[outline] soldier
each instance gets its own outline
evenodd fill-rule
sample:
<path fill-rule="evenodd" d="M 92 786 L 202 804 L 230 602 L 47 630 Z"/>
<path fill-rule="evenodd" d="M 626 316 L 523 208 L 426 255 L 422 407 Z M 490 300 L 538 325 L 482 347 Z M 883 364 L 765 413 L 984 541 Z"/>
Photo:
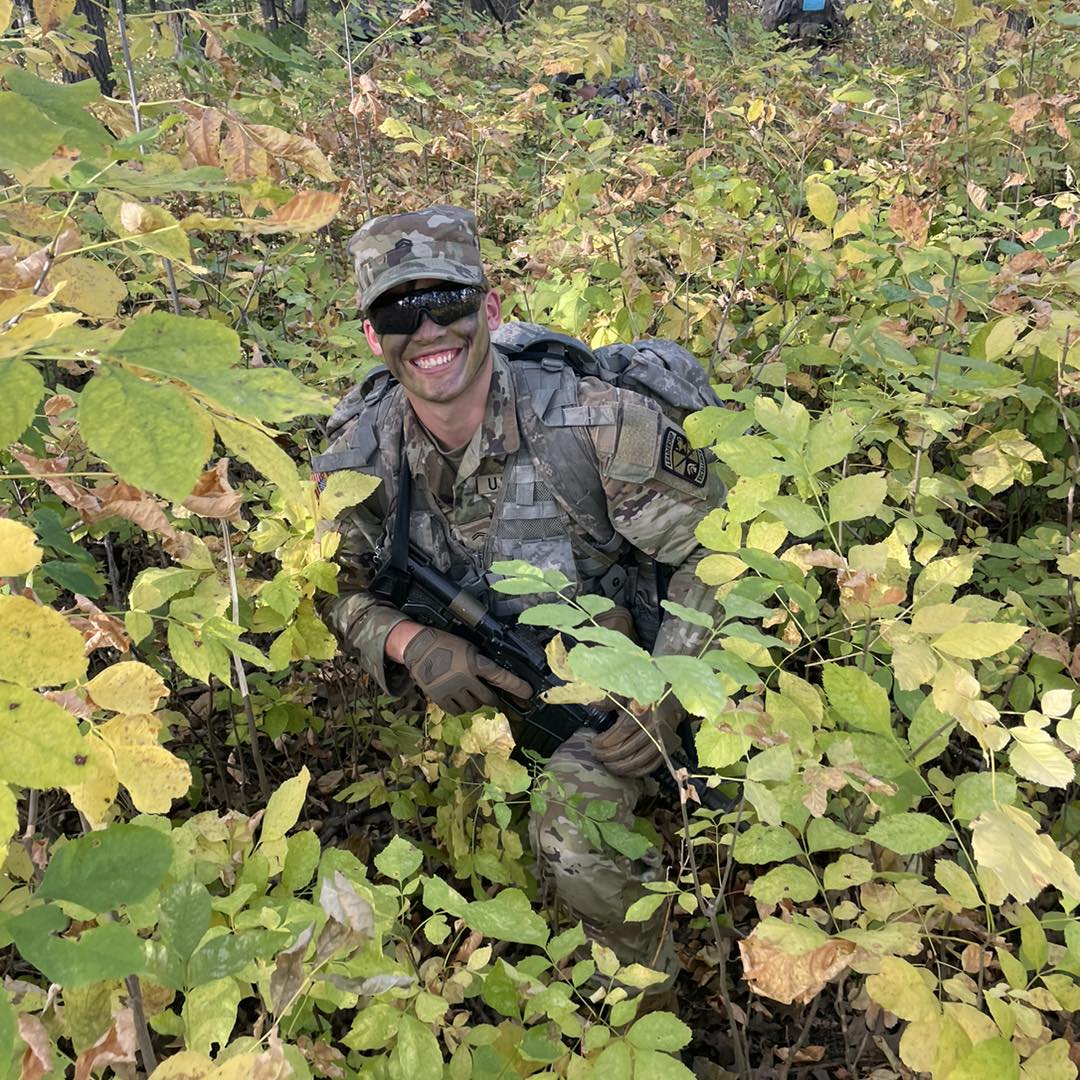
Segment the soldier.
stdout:
<path fill-rule="evenodd" d="M 420 624 L 368 593 L 370 556 L 392 526 L 402 464 L 411 473 L 410 539 L 440 569 L 505 620 L 534 600 L 492 592 L 491 562 L 515 557 L 565 574 L 578 594 L 605 593 L 619 605 L 605 617 L 608 625 L 639 637 L 657 655 L 696 652 L 704 631 L 669 615 L 658 621 L 656 601 L 643 603 L 648 575 L 659 563 L 671 572 L 666 594 L 674 601 L 711 613 L 716 600 L 693 572 L 704 552 L 693 533 L 704 514 L 722 500 L 722 486 L 653 399 L 580 375 L 556 358 L 512 360 L 491 338 L 500 325 L 500 300 L 485 278 L 473 212 L 439 205 L 418 212 L 374 218 L 363 225 L 347 246 L 357 274 L 367 342 L 388 369 L 349 394 L 331 421 L 332 446 L 313 463 L 318 473 L 355 468 L 381 477 L 376 494 L 342 521 L 340 593 L 323 610 L 341 643 L 389 694 L 401 692 L 411 681 L 430 700 L 454 715 L 497 704 L 496 692 L 527 698 L 529 686 L 453 634 Z M 648 776 L 662 761 L 659 743 L 671 749 L 682 712 L 672 694 L 650 709 L 630 708 L 602 734 L 580 729 L 552 754 L 543 779 L 544 809 L 532 811 L 529 830 L 540 874 L 591 937 L 613 949 L 624 964 L 641 963 L 668 976 L 653 992 L 670 987 L 678 968 L 666 912 L 645 923 L 625 923 L 626 907 L 644 894 L 643 883 L 664 877 L 658 850 L 638 860 L 592 845 L 580 825 L 580 803 L 598 798 L 616 804 L 616 820 L 630 828 Z"/>
<path fill-rule="evenodd" d="M 763 0 L 761 11 L 762 26 L 768 31 L 778 31 L 783 27 L 788 38 L 793 42 L 809 45 L 817 45 L 839 40 L 845 36 L 849 21 L 845 18 L 843 0 Z"/>

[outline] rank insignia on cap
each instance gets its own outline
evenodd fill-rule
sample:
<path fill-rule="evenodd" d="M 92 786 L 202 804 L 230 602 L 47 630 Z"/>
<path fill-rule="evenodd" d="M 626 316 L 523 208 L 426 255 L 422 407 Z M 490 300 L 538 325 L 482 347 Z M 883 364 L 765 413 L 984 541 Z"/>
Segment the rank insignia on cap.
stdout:
<path fill-rule="evenodd" d="M 692 449 L 684 433 L 669 427 L 664 433 L 661 450 L 661 465 L 664 470 L 698 487 L 705 487 L 707 482 L 707 459 L 704 449 Z"/>

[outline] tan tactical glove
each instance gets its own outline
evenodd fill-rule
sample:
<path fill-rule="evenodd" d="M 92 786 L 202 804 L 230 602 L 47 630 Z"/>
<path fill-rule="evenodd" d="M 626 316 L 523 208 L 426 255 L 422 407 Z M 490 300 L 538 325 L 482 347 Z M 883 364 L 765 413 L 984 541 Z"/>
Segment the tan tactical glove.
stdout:
<path fill-rule="evenodd" d="M 676 730 L 684 715 L 682 707 L 671 692 L 657 705 L 645 708 L 631 702 L 632 716 L 623 715 L 609 728 L 595 737 L 592 744 L 595 757 L 615 776 L 637 778 L 647 776 L 663 763 L 663 757 L 656 744 L 660 743 L 670 753 L 679 743 Z"/>
<path fill-rule="evenodd" d="M 532 697 L 532 689 L 524 680 L 500 667 L 477 650 L 472 644 L 455 635 L 431 628 L 425 628 L 413 637 L 402 654 L 403 662 L 413 680 L 428 699 L 450 714 L 456 715 L 474 711 L 483 706 L 498 706 L 499 702 L 490 685 L 521 700 Z"/>

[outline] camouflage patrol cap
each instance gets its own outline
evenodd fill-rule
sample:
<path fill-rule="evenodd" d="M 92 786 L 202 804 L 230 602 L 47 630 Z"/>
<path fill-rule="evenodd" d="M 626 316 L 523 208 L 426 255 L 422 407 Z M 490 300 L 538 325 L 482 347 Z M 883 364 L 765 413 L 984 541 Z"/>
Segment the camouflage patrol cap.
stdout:
<path fill-rule="evenodd" d="M 366 311 L 379 296 L 398 284 L 422 278 L 431 278 L 462 284 L 483 285 L 486 281 L 481 260 L 475 213 L 459 207 L 436 205 L 414 212 L 376 217 L 365 222 L 349 241 L 347 250 L 353 261 L 358 280 L 360 307 Z"/>

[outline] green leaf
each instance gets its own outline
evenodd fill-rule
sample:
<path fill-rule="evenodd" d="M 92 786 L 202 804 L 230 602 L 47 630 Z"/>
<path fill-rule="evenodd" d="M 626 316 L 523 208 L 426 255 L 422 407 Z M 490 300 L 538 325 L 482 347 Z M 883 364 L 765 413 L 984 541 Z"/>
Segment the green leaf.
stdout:
<path fill-rule="evenodd" d="M 142 941 L 127 927 L 113 921 L 82 932 L 78 940 L 56 936 L 67 928 L 69 921 L 60 909 L 52 904 L 30 909 L 8 923 L 6 928 L 23 958 L 35 967 L 50 981 L 66 987 L 81 986 L 110 979 L 120 979 L 139 971 L 144 963 Z"/>
<path fill-rule="evenodd" d="M 675 1052 L 681 1049 L 689 1043 L 693 1033 L 688 1026 L 671 1013 L 658 1011 L 650 1013 L 642 1017 L 633 1024 L 625 1037 L 636 1049 Z"/>
<path fill-rule="evenodd" d="M 548 938 L 548 931 L 544 920 L 534 912 L 525 894 L 517 889 L 504 889 L 494 899 L 469 903 L 464 917 L 466 926 L 496 941 L 507 941 L 543 947 Z"/>
<path fill-rule="evenodd" d="M 26 361 L 17 359 L 0 360 L 0 448 L 5 448 L 22 435 L 33 421 L 38 403 L 44 392 L 44 382 L 38 369 Z"/>
<path fill-rule="evenodd" d="M 938 859 L 935 863 L 934 873 L 937 880 L 953 898 L 968 908 L 977 908 L 980 902 L 978 891 L 969 874 L 961 867 L 957 863 L 946 860 Z"/>
<path fill-rule="evenodd" d="M 429 911 L 445 911 L 459 918 L 464 916 L 468 903 L 458 891 L 438 877 L 424 877 L 423 902 Z"/>
<path fill-rule="evenodd" d="M 249 964 L 262 951 L 263 933 L 258 930 L 239 933 L 226 933 L 210 939 L 193 953 L 188 963 L 188 985 L 194 988 L 237 973 Z"/>
<path fill-rule="evenodd" d="M 779 496 L 762 502 L 762 508 L 782 522 L 794 535 L 802 537 L 821 531 L 825 524 L 816 510 L 795 496 Z"/>
<path fill-rule="evenodd" d="M 708 629 L 713 628 L 714 620 L 710 615 L 669 600 L 663 600 L 660 605 L 668 612 L 683 621 Z"/>
<path fill-rule="evenodd" d="M 839 463 L 851 452 L 854 444 L 855 429 L 848 417 L 842 412 L 830 412 L 819 418 L 811 427 L 808 438 L 803 463 L 807 471 L 812 474 Z"/>
<path fill-rule="evenodd" d="M 1073 1062 L 1070 1055 L 1070 1044 L 1066 1039 L 1058 1038 L 1040 1047 L 1026 1059 L 1021 1068 L 1021 1080 L 1075 1080 L 1077 1073 L 1077 1067 Z"/>
<path fill-rule="evenodd" d="M 395 835 L 390 842 L 374 859 L 375 866 L 381 873 L 395 881 L 404 882 L 413 875 L 420 866 L 423 860 L 422 852 L 400 835 Z"/>
<path fill-rule="evenodd" d="M 398 1009 L 384 1002 L 374 1002 L 359 1011 L 349 1031 L 341 1041 L 351 1049 L 359 1051 L 375 1050 L 386 1046 L 397 1032 L 405 1014 Z"/>
<path fill-rule="evenodd" d="M 912 855 L 931 850 L 943 843 L 951 834 L 950 830 L 938 820 L 926 814 L 912 812 L 891 815 L 881 819 L 867 830 L 866 837 L 876 843 L 900 855 Z"/>
<path fill-rule="evenodd" d="M 741 759 L 751 746 L 751 739 L 741 734 L 722 730 L 718 724 L 707 719 L 700 726 L 695 738 L 696 749 L 700 765 L 705 768 L 719 770 Z"/>
<path fill-rule="evenodd" d="M 333 407 L 327 395 L 306 386 L 288 370 L 274 367 L 239 369 L 233 366 L 241 362 L 240 340 L 234 330 L 213 320 L 178 316 L 156 310 L 135 319 L 107 351 L 108 355 L 152 373 L 185 382 L 223 411 L 244 419 L 280 422 L 302 416 L 329 413 Z"/>
<path fill-rule="evenodd" d="M 806 185 L 806 201 L 811 212 L 824 226 L 831 227 L 835 219 L 838 208 L 838 201 L 837 196 L 830 186 L 820 182 L 811 182 Z"/>
<path fill-rule="evenodd" d="M 796 838 L 785 828 L 755 823 L 735 837 L 732 854 L 739 863 L 751 865 L 766 865 L 773 862 L 783 862 L 799 858 L 800 849 Z"/>
<path fill-rule="evenodd" d="M 549 627 L 557 629 L 569 629 L 583 624 L 588 618 L 586 613 L 569 604 L 559 603 L 542 603 L 531 606 L 519 615 L 519 622 L 524 625 Z"/>
<path fill-rule="evenodd" d="M 825 665 L 822 671 L 822 679 L 830 704 L 849 728 L 873 732 L 892 736 L 891 709 L 886 691 L 866 674 L 855 667 L 831 663 Z"/>
<path fill-rule="evenodd" d="M 682 705 L 692 715 L 702 717 L 715 717 L 723 710 L 728 701 L 724 683 L 704 660 L 689 656 L 666 656 L 656 658 L 655 665 L 663 676 L 671 685 L 672 689 Z"/>
<path fill-rule="evenodd" d="M 971 1050 L 948 1074 L 948 1080 L 986 1080 L 991 1077 L 995 1080 L 1019 1080 L 1020 1075 L 1019 1058 L 1016 1050 L 1010 1041 L 1000 1036 L 975 1043 Z"/>
<path fill-rule="evenodd" d="M 87 109 L 87 105 L 101 101 L 101 92 L 95 80 L 88 79 L 69 84 L 58 83 L 38 77 L 24 69 L 10 65 L 5 67 L 4 77 L 10 88 L 37 106 L 61 131 L 61 140 L 65 146 L 80 149 L 82 159 L 104 160 L 114 140 L 102 123 Z"/>
<path fill-rule="evenodd" d="M 783 899 L 789 899 L 797 903 L 807 902 L 815 898 L 819 891 L 818 883 L 812 873 L 803 867 L 788 864 L 779 866 L 754 881 L 747 892 L 759 902 L 766 905 L 777 904 Z"/>
<path fill-rule="evenodd" d="M 126 824 L 113 824 L 103 830 L 92 832 L 66 843 L 55 852 L 46 869 L 37 893 L 44 898 L 71 901 L 97 913 L 109 911 L 122 905 L 135 903 L 147 897 L 161 882 L 171 865 L 173 846 L 169 836 L 151 828 Z"/>
<path fill-rule="evenodd" d="M 568 656 L 569 667 L 575 677 L 591 685 L 632 698 L 642 705 L 649 705 L 661 697 L 665 689 L 665 681 L 645 651 L 628 643 L 625 648 L 576 644 Z"/>
<path fill-rule="evenodd" d="M 829 818 L 813 818 L 806 829 L 806 839 L 808 850 L 812 853 L 833 850 L 848 850 L 861 842 L 861 838 L 848 831 Z"/>
<path fill-rule="evenodd" d="M 302 503 L 302 490 L 296 466 L 292 459 L 266 435 L 246 422 L 215 416 L 214 425 L 223 443 L 230 452 L 251 465 L 281 491 L 287 502 Z"/>
<path fill-rule="evenodd" d="M 82 635 L 58 612 L 20 595 L 0 595 L 0 679 L 28 687 L 48 686 L 67 683 L 82 678 L 88 668 Z M 7 707 L 13 712 L 20 708 L 13 697 Z"/>
<path fill-rule="evenodd" d="M 796 454 L 801 453 L 809 433 L 810 425 L 809 415 L 805 407 L 793 399 L 786 397 L 782 403 L 778 403 L 770 397 L 760 396 L 754 399 L 754 415 L 760 425 L 777 439 L 787 451 Z"/>
<path fill-rule="evenodd" d="M 242 993 L 239 982 L 232 978 L 223 978 L 210 982 L 193 986 L 186 992 L 182 1013 L 184 1024 L 185 1046 L 191 1051 L 208 1055 L 214 1043 L 221 1047 L 227 1045 L 236 1022 L 237 1012 Z M 242 994 L 251 992 L 247 988 Z"/>
<path fill-rule="evenodd" d="M 1027 631 L 1027 627 L 1022 625 L 990 622 L 966 622 L 948 630 L 932 641 L 935 648 L 951 656 L 967 659 L 982 659 L 1003 652 L 1017 642 Z"/>
<path fill-rule="evenodd" d="M 647 894 L 635 901 L 628 907 L 624 917 L 626 922 L 641 922 L 648 921 L 665 901 L 667 897 L 661 894 Z"/>
<path fill-rule="evenodd" d="M 212 912 L 210 894 L 202 883 L 193 879 L 186 879 L 176 883 L 162 894 L 158 927 L 161 940 L 185 968 L 209 927 Z"/>
<path fill-rule="evenodd" d="M 42 789 L 75 785 L 81 781 L 87 758 L 86 744 L 74 717 L 58 705 L 29 690 L 6 683 L 0 683 L 0 741 L 4 749 L 0 757 L 0 779 L 21 786 Z"/>
<path fill-rule="evenodd" d="M 958 821 L 965 825 L 969 824 L 987 810 L 993 809 L 999 805 L 1012 805 L 1016 802 L 1017 790 L 1016 780 L 1009 772 L 994 771 L 963 775 L 957 780 L 953 799 L 953 814 Z"/>
<path fill-rule="evenodd" d="M 17 1032 L 17 1015 L 12 1005 L 9 992 L 5 988 L 0 988 L 0 1063 L 6 1066 L 10 1064 L 14 1051 Z"/>
<path fill-rule="evenodd" d="M 413 1078 L 442 1076 L 443 1067 L 442 1055 L 437 1040 L 428 1027 L 409 1014 L 404 1014 L 401 1019 L 397 1035 L 397 1041 L 391 1057 L 392 1067 L 396 1066 L 400 1076 Z"/>
<path fill-rule="evenodd" d="M 116 367 L 105 367 L 92 379 L 79 398 L 79 428 L 89 448 L 127 482 L 179 503 L 190 494 L 213 450 L 213 430 L 208 414 L 176 387 L 150 383 Z"/>
<path fill-rule="evenodd" d="M 4 133 L 4 138 L 0 142 L 0 170 L 30 170 L 49 159 L 63 140 L 63 130 L 51 121 L 48 116 L 19 94 L 11 92 L 2 92 L 0 96 L 0 128 Z"/>
<path fill-rule="evenodd" d="M 836 482 L 828 491 L 829 515 L 830 521 L 834 523 L 850 521 L 869 516 L 877 515 L 883 505 L 887 490 L 886 480 L 883 473 L 865 473 L 846 477 Z"/>
<path fill-rule="evenodd" d="M 943 1011 L 924 975 L 927 969 L 917 968 L 896 956 L 884 956 L 881 961 L 879 973 L 869 976 L 866 982 L 866 990 L 872 1000 L 888 1011 L 905 1020 L 916 1022 L 936 1019 Z M 995 1073 L 986 1073 L 993 1077 L 997 1080 Z"/>

